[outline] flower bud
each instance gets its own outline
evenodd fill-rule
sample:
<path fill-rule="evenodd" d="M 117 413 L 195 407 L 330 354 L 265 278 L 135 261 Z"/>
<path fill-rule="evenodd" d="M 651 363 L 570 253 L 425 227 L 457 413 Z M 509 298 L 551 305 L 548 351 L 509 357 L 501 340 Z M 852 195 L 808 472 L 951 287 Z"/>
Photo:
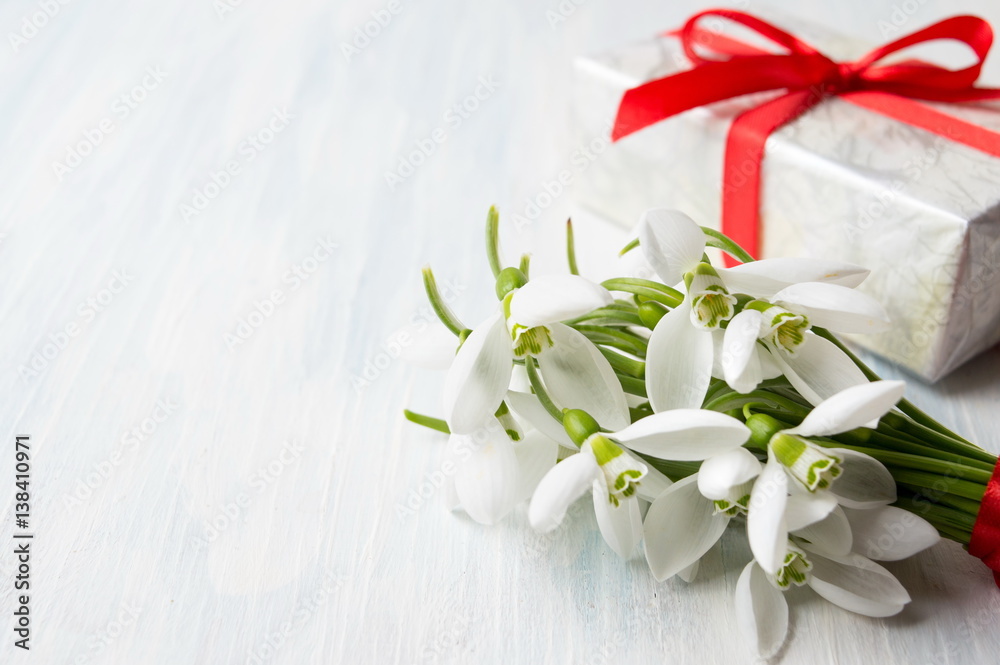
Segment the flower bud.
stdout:
<path fill-rule="evenodd" d="M 522 287 L 527 283 L 527 279 L 522 271 L 517 268 L 509 267 L 502 270 L 498 276 L 496 282 L 496 292 L 498 299 L 503 300 L 507 294 L 516 289 Z"/>
<path fill-rule="evenodd" d="M 590 415 L 583 411 L 578 409 L 565 409 L 563 413 L 563 425 L 567 433 L 574 442 L 579 446 L 583 444 L 590 436 L 599 432 L 600 430 L 599 424 Z"/>

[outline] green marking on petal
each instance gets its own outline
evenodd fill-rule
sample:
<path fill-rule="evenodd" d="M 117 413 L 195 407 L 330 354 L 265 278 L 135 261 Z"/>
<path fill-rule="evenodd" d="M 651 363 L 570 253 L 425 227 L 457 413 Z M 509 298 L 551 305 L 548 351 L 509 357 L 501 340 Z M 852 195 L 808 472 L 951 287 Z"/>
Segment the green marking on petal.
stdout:
<path fill-rule="evenodd" d="M 806 556 L 805 552 L 789 544 L 788 550 L 781 567 L 774 576 L 774 583 L 781 589 L 786 589 L 793 585 L 802 586 L 808 581 L 810 572 L 813 566 Z"/>
<path fill-rule="evenodd" d="M 543 326 L 527 328 L 518 324 L 514 324 L 511 331 L 513 343 L 513 352 L 515 356 L 520 358 L 528 355 L 535 356 L 541 354 L 544 350 L 553 347 L 553 342 L 549 329 Z"/>
<path fill-rule="evenodd" d="M 829 488 L 831 482 L 841 474 L 841 459 L 828 453 L 808 442 L 795 436 L 780 433 L 771 438 L 770 449 L 776 459 L 787 469 L 788 473 L 810 491 Z"/>
<path fill-rule="evenodd" d="M 601 434 L 594 434 L 586 440 L 594 456 L 604 475 L 609 492 L 609 502 L 616 506 L 620 506 L 620 500 L 634 495 L 642 478 L 647 474 L 648 470 L 645 465 L 635 459 L 612 441 Z"/>
<path fill-rule="evenodd" d="M 708 329 L 717 329 L 723 322 L 733 318 L 738 300 L 728 292 L 714 268 L 706 263 L 701 263 L 692 272 L 685 275 L 685 281 L 692 304 L 691 318 L 693 325 Z"/>

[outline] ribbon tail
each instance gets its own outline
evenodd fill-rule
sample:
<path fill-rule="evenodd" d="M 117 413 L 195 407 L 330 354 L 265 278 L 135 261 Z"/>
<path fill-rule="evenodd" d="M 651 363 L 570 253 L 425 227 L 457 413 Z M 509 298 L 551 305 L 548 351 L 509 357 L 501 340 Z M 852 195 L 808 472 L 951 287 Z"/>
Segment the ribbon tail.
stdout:
<path fill-rule="evenodd" d="M 745 111 L 735 118 L 728 133 L 724 157 L 721 230 L 755 258 L 759 255 L 760 243 L 759 215 L 761 172 L 767 137 L 774 131 L 803 114 L 823 99 L 813 91 L 803 90 L 788 93 L 754 108 Z M 725 254 L 726 265 L 733 266 L 736 260 Z"/>
<path fill-rule="evenodd" d="M 954 142 L 968 146 L 994 156 L 1000 157 L 1000 134 L 947 114 L 918 101 L 877 91 L 845 93 L 842 98 L 850 103 L 899 121 L 925 130 Z"/>

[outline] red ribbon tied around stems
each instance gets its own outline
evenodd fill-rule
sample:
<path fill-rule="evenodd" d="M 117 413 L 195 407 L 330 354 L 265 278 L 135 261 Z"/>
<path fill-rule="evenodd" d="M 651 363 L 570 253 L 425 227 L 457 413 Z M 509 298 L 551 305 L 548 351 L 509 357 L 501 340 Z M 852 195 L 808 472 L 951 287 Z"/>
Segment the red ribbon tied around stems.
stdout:
<path fill-rule="evenodd" d="M 715 8 L 695 15 L 673 36 L 678 36 L 694 68 L 629 89 L 622 98 L 611 137 L 614 141 L 691 108 L 752 93 L 782 90 L 786 92 L 738 115 L 730 127 L 725 148 L 724 183 L 746 182 L 742 187 L 724 187 L 721 230 L 754 256 L 759 255 L 759 211 L 760 168 L 768 135 L 832 96 L 1000 157 L 1000 135 L 915 101 L 966 102 L 1000 98 L 1000 89 L 974 87 L 994 37 L 989 23 L 975 16 L 955 16 L 875 49 L 855 62 L 838 63 L 796 37 L 748 13 Z M 975 64 L 959 70 L 913 60 L 880 65 L 883 58 L 915 45 L 936 40 L 951 40 L 967 45 L 977 58 Z M 785 53 L 773 53 L 697 26 L 704 17 L 722 18 L 743 25 L 784 49 Z M 703 57 L 696 49 L 700 45 L 711 49 L 718 58 Z M 746 174 L 747 157 L 754 168 Z"/>
<path fill-rule="evenodd" d="M 993 572 L 995 581 L 1000 588 L 1000 462 L 997 463 L 986 489 L 972 531 L 968 552 L 981 559 Z"/>

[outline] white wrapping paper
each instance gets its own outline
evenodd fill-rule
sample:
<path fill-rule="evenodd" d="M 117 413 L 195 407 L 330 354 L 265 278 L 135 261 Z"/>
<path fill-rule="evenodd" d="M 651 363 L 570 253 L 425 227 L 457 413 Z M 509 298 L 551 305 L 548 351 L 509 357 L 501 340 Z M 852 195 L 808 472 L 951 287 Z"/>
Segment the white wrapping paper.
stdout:
<path fill-rule="evenodd" d="M 813 256 L 844 260 L 873 270 L 861 288 L 884 303 L 894 324 L 890 332 L 851 340 L 933 382 L 1000 340 L 1000 159 L 836 99 L 832 98 L 770 136 L 766 144 L 761 193 L 762 257 Z M 734 115 L 771 95 L 766 94 L 698 108 L 659 123 L 611 145 L 587 171 L 581 187 L 575 188 L 583 204 L 628 227 L 634 225 L 644 209 L 669 206 L 685 211 L 701 224 L 718 227 L 721 201 L 724 138 Z M 677 39 L 664 36 L 577 61 L 577 121 L 584 140 L 607 134 L 624 90 L 690 67 Z M 856 59 L 874 45 L 857 44 L 810 26 L 775 20 L 834 58 Z M 978 106 L 939 105 L 942 111 L 1000 132 L 1000 104 Z"/>

